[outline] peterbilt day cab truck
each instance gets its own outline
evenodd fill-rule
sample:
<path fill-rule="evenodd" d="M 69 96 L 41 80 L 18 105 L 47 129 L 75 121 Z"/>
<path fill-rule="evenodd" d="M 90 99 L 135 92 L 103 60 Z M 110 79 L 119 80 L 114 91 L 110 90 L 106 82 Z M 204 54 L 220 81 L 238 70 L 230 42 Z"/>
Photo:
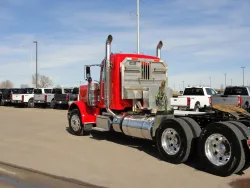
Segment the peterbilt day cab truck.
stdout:
<path fill-rule="evenodd" d="M 224 92 L 223 95 L 215 96 L 212 97 L 212 101 L 211 101 L 213 105 L 218 104 L 231 104 L 237 106 L 239 106 L 250 112 L 250 87 L 246 86 L 230 86 L 226 87 Z"/>
<path fill-rule="evenodd" d="M 204 110 L 206 108 L 210 108 L 211 106 L 211 96 L 217 95 L 216 94 L 216 92 L 210 87 L 186 87 L 184 90 L 184 91 L 183 95 L 176 97 L 171 98 L 171 102 L 170 102 L 173 109 L 182 110 L 189 110 L 199 112 L 200 110 Z"/>
<path fill-rule="evenodd" d="M 36 88 L 38 89 L 34 89 L 34 106 L 36 106 L 45 107 L 50 106 L 51 100 L 54 98 L 54 94 L 52 97 L 51 93 L 52 95 L 52 89 L 50 88 Z"/>
<path fill-rule="evenodd" d="M 16 90 L 18 91 L 12 94 L 11 95 L 11 101 L 14 105 L 15 106 L 20 106 L 20 105 L 31 108 L 34 107 L 34 88 L 22 88 L 18 90 Z"/>
<path fill-rule="evenodd" d="M 116 132 L 133 137 L 150 140 L 154 142 L 163 160 L 176 164 L 184 163 L 193 156 L 198 156 L 197 161 L 203 169 L 220 176 L 225 176 L 242 171 L 248 167 L 248 158 L 250 147 L 250 114 L 236 107 L 230 111 L 214 109 L 214 112 L 203 112 L 172 110 L 170 105 L 171 91 L 168 87 L 167 71 L 168 67 L 161 58 L 161 50 L 163 43 L 160 41 L 157 46 L 157 56 L 135 54 L 111 53 L 111 43 L 113 38 L 110 34 L 106 41 L 106 58 L 99 64 L 85 66 L 84 76 L 88 83 L 80 86 L 80 95 L 79 100 L 72 103 L 68 109 L 68 122 L 70 130 L 74 135 L 87 135 L 93 131 L 108 132 Z M 92 81 L 91 72 L 91 66 L 100 66 L 100 81 L 96 83 Z M 234 115 L 231 111 L 241 114 L 240 118 Z"/>

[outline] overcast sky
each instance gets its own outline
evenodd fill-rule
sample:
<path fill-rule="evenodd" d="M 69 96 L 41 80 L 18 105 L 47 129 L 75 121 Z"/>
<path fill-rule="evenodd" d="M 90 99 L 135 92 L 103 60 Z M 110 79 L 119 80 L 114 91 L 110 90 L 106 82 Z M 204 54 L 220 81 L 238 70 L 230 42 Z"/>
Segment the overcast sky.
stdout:
<path fill-rule="evenodd" d="M 35 47 L 34 40 L 38 40 L 38 65 L 39 73 L 49 76 L 53 79 L 55 85 L 60 84 L 64 86 L 77 85 L 83 78 L 83 69 L 85 64 L 100 63 L 105 56 L 105 41 L 108 34 L 113 34 L 112 52 L 136 52 L 136 0 L 62 0 L 58 1 L 46 0 L 6 0 L 0 2 L 0 21 L 1 25 L 0 34 L 0 80 L 11 79 L 17 88 L 22 84 L 31 84 L 31 74 L 35 73 Z M 159 40 L 163 40 L 162 58 L 169 66 L 169 85 L 182 90 L 183 80 L 185 85 L 209 84 L 209 76 L 211 78 L 213 88 L 225 83 L 225 72 L 227 76 L 227 84 L 231 85 L 231 78 L 234 85 L 241 85 L 243 81 L 241 66 L 245 66 L 245 84 L 250 82 L 250 0 L 140 0 L 141 44 L 140 51 L 145 54 L 155 55 L 155 49 Z M 94 79 L 98 79 L 99 74 L 96 69 L 93 73 Z"/>

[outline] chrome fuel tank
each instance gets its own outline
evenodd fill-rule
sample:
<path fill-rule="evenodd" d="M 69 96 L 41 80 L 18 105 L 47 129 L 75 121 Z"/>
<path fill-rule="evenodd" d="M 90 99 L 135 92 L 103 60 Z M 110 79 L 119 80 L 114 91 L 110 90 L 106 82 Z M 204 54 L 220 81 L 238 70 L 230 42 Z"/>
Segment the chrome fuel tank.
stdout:
<path fill-rule="evenodd" d="M 136 116 L 126 116 L 122 122 L 122 130 L 124 134 L 129 136 L 146 139 L 152 140 L 151 132 L 155 117 Z"/>

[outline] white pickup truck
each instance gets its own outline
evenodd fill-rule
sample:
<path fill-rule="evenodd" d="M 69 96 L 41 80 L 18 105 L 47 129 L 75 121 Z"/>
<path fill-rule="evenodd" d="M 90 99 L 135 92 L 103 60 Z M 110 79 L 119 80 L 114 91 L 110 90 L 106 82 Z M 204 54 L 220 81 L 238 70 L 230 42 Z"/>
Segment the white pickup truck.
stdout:
<path fill-rule="evenodd" d="M 36 107 L 40 106 L 38 107 L 44 107 L 44 108 L 48 106 L 50 106 L 51 102 L 54 97 L 54 94 L 52 94 L 52 88 L 37 88 L 39 89 L 34 89 L 34 106 Z"/>
<path fill-rule="evenodd" d="M 15 93 L 13 92 L 11 96 L 11 103 L 15 104 L 14 105 L 14 106 L 18 106 L 23 105 L 26 107 L 30 107 L 30 108 L 34 107 L 34 100 L 33 102 L 34 96 L 34 88 L 20 88 L 22 89 L 18 89 Z"/>
<path fill-rule="evenodd" d="M 170 99 L 172 108 L 175 110 L 183 110 L 194 111 L 198 112 L 203 109 L 211 107 L 211 97 L 215 95 L 216 95 L 216 91 L 209 87 L 186 87 L 183 93 L 183 95 L 177 97 L 174 97 Z"/>

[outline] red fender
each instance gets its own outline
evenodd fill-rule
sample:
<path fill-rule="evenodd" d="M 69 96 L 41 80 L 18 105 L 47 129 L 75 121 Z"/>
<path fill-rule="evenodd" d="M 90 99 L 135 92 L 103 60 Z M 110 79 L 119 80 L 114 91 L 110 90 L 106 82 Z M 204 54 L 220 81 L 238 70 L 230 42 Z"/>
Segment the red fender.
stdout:
<path fill-rule="evenodd" d="M 78 109 L 80 113 L 83 125 L 85 123 L 96 123 L 96 116 L 100 114 L 100 109 L 95 107 L 88 106 L 87 103 L 86 103 L 82 101 L 76 101 L 72 103 L 69 107 L 68 112 L 69 112 L 74 109 Z"/>

